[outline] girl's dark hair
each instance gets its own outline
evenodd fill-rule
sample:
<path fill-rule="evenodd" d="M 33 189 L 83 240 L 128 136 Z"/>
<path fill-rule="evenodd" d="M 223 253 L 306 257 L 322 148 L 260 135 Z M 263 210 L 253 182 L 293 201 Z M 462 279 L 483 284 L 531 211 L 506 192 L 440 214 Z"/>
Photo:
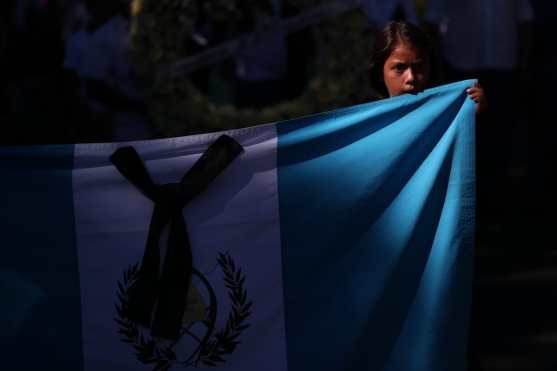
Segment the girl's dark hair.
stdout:
<path fill-rule="evenodd" d="M 431 67 L 430 80 L 430 85 L 436 80 L 434 63 L 436 62 L 434 51 L 433 44 L 429 37 L 424 31 L 414 24 L 404 21 L 391 21 L 377 35 L 373 45 L 368 73 L 370 85 L 380 98 L 388 97 L 388 92 L 383 79 L 383 69 L 385 62 L 395 48 L 400 43 L 405 43 L 411 46 L 428 58 Z"/>

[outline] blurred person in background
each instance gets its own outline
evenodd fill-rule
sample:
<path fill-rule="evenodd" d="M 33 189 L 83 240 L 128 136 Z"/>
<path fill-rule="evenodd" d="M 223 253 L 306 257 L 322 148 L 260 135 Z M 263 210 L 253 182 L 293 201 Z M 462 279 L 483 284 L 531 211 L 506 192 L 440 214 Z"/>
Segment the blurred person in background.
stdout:
<path fill-rule="evenodd" d="M 107 125 L 105 119 L 109 121 L 108 125 L 111 129 L 111 133 L 107 139 L 114 141 L 139 140 L 152 138 L 154 134 L 146 106 L 146 89 L 139 78 L 134 65 L 132 49 L 130 43 L 130 0 L 87 0 L 87 7 L 91 16 L 87 44 L 82 57 L 81 75 L 85 81 L 86 93 L 90 108 L 97 116 L 106 118 L 99 121 L 103 125 Z"/>

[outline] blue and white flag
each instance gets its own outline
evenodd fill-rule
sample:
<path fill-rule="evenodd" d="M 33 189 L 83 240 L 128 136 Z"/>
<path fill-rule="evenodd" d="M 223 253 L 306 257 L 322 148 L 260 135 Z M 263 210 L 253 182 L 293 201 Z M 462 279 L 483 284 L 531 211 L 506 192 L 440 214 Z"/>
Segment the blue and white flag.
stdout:
<path fill-rule="evenodd" d="M 200 369 L 287 371 L 343 371 L 347 370 L 414 371 L 466 371 L 467 335 L 471 290 L 474 220 L 474 104 L 464 91 L 475 81 L 468 80 L 407 95 L 278 123 L 224 132 L 167 139 L 121 143 L 0 147 L 1 192 L 0 309 L 0 362 L 4 370 L 134 371 Z"/>

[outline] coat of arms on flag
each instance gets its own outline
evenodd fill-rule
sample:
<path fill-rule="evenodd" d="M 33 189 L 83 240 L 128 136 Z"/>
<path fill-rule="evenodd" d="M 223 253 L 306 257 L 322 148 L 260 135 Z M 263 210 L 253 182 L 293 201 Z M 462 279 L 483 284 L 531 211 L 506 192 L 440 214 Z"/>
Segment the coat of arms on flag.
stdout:
<path fill-rule="evenodd" d="M 228 288 L 231 308 L 225 327 L 219 330 L 215 329 L 218 303 L 214 290 L 204 274 L 193 267 L 191 248 L 181 210 L 199 193 L 242 151 L 242 147 L 231 137 L 223 135 L 215 141 L 179 182 L 155 186 L 133 147 L 120 148 L 111 156 L 111 160 L 123 175 L 155 203 L 147 240 L 147 245 L 141 265 L 132 265 L 125 271 L 122 281 L 118 282 L 118 301 L 116 305 L 118 329 L 122 341 L 132 345 L 140 362 L 155 365 L 155 370 L 167 370 L 174 365 L 186 367 L 196 367 L 200 364 L 214 366 L 225 361 L 224 357 L 235 350 L 243 331 L 249 327 L 248 320 L 253 302 L 247 300 L 247 292 L 244 287 L 245 275 L 235 264 L 229 253 L 219 253 L 217 261 L 224 275 L 224 284 Z M 165 256 L 162 260 L 158 243 L 165 227 L 169 229 Z M 185 358 L 177 355 L 176 348 L 188 348 Z M 202 287 L 206 292 L 208 306 L 197 289 Z M 140 325 L 150 329 L 151 336 L 140 331 Z M 192 277 L 198 278 L 199 286 L 192 285 Z M 182 344 L 185 336 L 193 345 Z M 163 271 L 159 273 L 159 266 L 163 266 Z"/>

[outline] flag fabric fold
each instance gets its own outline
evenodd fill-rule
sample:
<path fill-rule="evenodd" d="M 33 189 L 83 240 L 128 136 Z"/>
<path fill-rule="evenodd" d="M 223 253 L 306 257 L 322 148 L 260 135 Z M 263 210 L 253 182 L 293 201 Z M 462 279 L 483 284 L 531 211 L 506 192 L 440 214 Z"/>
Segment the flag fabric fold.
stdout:
<path fill-rule="evenodd" d="M 206 368 L 229 370 L 324 371 L 367 370 L 396 371 L 466 370 L 467 335 L 471 294 L 475 197 L 474 152 L 475 107 L 464 91 L 475 82 L 467 80 L 403 96 L 276 123 L 218 133 L 136 142 L 37 146 L 0 148 L 2 244 L 0 255 L 0 294 L 4 296 L 0 317 L 6 331 L 0 336 L 2 360 L 9 370 L 51 369 L 99 371 L 172 370 Z M 164 185 L 181 184 L 198 161 L 210 178 L 183 186 L 196 195 L 183 201 L 177 192 L 168 221 L 161 224 L 156 235 L 148 232 Z M 125 147 L 131 147 L 142 162 L 152 192 L 136 185 L 115 163 Z M 207 163 L 202 154 L 225 137 L 242 147 L 222 165 Z M 141 288 L 147 266 L 152 274 L 148 286 L 156 292 L 167 292 L 165 301 Z M 156 323 L 172 323 L 160 333 L 151 328 Z M 187 227 L 179 239 L 172 223 Z M 156 257 L 145 265 L 146 245 Z M 172 279 L 163 279 L 165 266 L 172 266 Z M 137 303 L 147 300 L 149 305 L 141 306 L 139 319 Z"/>

